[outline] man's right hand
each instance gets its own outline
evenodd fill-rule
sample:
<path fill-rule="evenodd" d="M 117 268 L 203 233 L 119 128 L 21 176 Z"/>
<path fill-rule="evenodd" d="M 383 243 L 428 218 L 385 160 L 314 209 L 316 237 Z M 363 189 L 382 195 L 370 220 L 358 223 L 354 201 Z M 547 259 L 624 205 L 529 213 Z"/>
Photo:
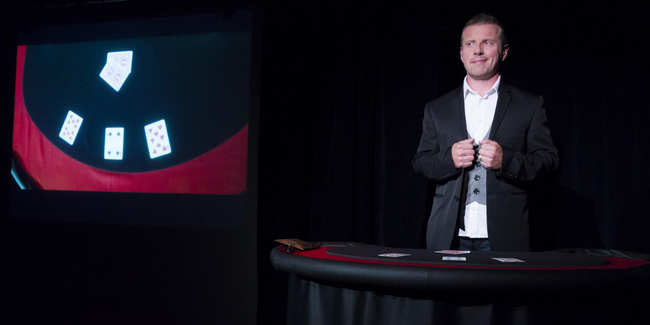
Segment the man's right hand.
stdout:
<path fill-rule="evenodd" d="M 456 168 L 464 168 L 468 167 L 472 165 L 475 158 L 475 153 L 473 145 L 475 139 L 468 139 L 457 142 L 453 145 L 451 151 L 453 161 Z"/>

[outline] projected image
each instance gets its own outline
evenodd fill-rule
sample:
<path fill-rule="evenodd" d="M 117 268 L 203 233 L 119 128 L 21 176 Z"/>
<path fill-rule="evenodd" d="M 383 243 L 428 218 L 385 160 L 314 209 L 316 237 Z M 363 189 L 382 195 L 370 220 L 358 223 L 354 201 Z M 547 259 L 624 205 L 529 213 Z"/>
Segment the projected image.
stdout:
<path fill-rule="evenodd" d="M 240 194 L 246 190 L 246 171 L 251 41 L 249 32 L 215 32 L 209 33 L 135 39 L 18 46 L 13 144 L 14 156 L 12 175 L 21 188 L 53 190 L 209 194 Z"/>
<path fill-rule="evenodd" d="M 120 52 L 109 52 L 107 56 L 107 62 L 99 76 L 103 79 L 117 91 L 119 91 L 131 71 L 132 58 L 133 52 L 131 51 L 124 51 Z"/>
<path fill-rule="evenodd" d="M 114 128 L 106 128 L 105 137 L 104 155 L 104 159 L 118 160 L 122 160 L 123 154 L 123 150 L 124 128 L 118 127 Z"/>
<path fill-rule="evenodd" d="M 83 118 L 71 111 L 69 111 L 63 123 L 59 137 L 71 145 L 73 145 L 79 130 L 83 121 Z"/>

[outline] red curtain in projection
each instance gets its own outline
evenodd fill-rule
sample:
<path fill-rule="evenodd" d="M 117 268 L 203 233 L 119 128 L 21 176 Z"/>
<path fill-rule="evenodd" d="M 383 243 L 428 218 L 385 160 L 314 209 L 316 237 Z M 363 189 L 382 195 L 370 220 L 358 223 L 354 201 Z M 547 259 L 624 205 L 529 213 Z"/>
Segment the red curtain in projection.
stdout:
<path fill-rule="evenodd" d="M 136 173 L 122 173 L 103 170 L 86 165 L 68 156 L 51 143 L 39 130 L 30 117 L 25 105 L 22 88 L 26 46 L 18 46 L 17 63 L 13 143 L 14 153 L 19 163 L 41 189 L 49 190 L 93 191 L 206 194 L 242 194 L 246 189 L 246 176 L 248 125 L 245 126 L 230 139 L 203 155 L 179 165 L 156 171 Z"/>

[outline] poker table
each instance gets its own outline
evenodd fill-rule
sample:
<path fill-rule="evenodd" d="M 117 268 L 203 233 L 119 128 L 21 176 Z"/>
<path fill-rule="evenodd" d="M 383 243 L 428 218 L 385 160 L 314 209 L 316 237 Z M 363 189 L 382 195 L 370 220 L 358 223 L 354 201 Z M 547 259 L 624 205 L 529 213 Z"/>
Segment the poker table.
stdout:
<path fill-rule="evenodd" d="M 547 324 L 576 323 L 603 324 L 615 321 L 621 324 L 643 318 L 650 301 L 648 296 L 650 285 L 650 262 L 645 260 L 647 255 L 625 252 L 597 250 L 550 251 L 529 253 L 515 252 L 466 252 L 382 247 L 357 243 L 325 243 L 319 249 L 289 252 L 286 246 L 277 246 L 270 253 L 271 262 L 277 270 L 290 273 L 287 315 L 287 324 L 432 324 L 443 323 L 466 324 Z"/>

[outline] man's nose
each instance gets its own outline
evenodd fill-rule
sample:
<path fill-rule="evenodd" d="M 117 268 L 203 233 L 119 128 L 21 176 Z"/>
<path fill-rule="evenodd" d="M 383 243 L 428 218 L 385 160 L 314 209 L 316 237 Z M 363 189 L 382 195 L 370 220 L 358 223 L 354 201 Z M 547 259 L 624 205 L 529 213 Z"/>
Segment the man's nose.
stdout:
<path fill-rule="evenodd" d="M 483 46 L 484 45 L 480 44 L 475 47 L 474 48 L 474 53 L 475 55 L 479 55 L 483 54 Z"/>

